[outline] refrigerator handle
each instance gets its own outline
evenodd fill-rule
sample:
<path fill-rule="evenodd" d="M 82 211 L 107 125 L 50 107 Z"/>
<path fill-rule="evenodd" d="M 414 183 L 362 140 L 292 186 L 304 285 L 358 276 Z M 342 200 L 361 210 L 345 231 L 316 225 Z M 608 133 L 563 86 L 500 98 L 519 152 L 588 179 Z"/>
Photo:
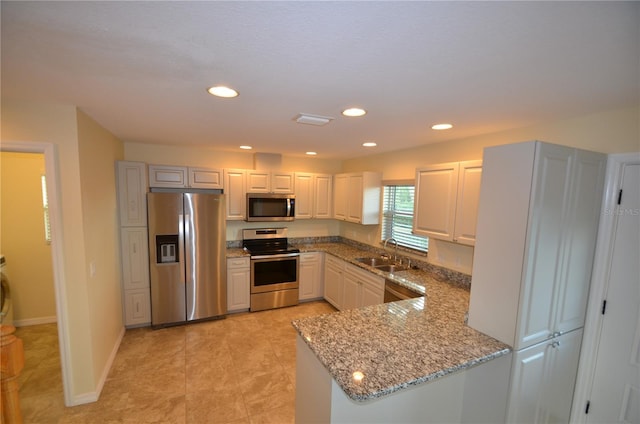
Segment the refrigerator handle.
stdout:
<path fill-rule="evenodd" d="M 179 256 L 178 263 L 179 263 L 180 275 L 184 277 L 181 278 L 184 279 L 185 273 L 185 264 L 188 259 L 189 253 L 187 249 L 185 248 L 188 231 L 184 229 L 186 228 L 185 221 L 185 217 L 183 214 L 179 214 L 178 217 L 179 239 L 179 244 L 182 250 L 182 255 Z"/>
<path fill-rule="evenodd" d="M 184 268 L 186 278 L 185 282 L 188 284 L 192 284 L 195 279 L 194 272 L 194 264 L 195 258 L 192 256 L 196 254 L 195 249 L 193 237 L 194 237 L 193 224 L 192 218 L 190 214 L 186 214 L 183 221 L 184 225 L 185 241 L 184 245 L 185 249 L 184 259 L 185 258 Z"/>

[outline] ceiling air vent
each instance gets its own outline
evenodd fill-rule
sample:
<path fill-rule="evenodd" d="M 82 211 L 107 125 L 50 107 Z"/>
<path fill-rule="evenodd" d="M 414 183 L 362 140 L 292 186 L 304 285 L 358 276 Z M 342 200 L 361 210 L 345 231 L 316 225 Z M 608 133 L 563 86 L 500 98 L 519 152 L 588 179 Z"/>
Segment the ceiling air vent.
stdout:
<path fill-rule="evenodd" d="M 307 114 L 305 113 L 301 113 L 295 117 L 295 121 L 298 123 L 319 126 L 325 125 L 335 118 L 316 115 Z"/>

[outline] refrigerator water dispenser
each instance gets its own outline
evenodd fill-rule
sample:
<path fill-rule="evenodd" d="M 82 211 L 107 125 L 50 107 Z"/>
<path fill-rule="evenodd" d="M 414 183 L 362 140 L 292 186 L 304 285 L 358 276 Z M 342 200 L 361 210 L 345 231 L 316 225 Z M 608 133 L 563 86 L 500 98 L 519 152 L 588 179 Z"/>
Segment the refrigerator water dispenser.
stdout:
<path fill-rule="evenodd" d="M 156 262 L 159 264 L 174 263 L 179 263 L 178 235 L 156 235 L 156 254 L 157 258 Z"/>

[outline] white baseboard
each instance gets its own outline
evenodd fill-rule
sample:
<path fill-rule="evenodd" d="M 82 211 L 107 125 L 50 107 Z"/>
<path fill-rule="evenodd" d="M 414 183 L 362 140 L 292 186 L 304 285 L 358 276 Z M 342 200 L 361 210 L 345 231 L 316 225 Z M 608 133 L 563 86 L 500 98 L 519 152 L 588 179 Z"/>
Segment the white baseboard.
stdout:
<path fill-rule="evenodd" d="M 44 324 L 57 323 L 57 318 L 54 314 L 54 316 L 44 317 L 32 318 L 20 320 L 13 320 L 13 326 L 18 327 L 23 327 Z"/>

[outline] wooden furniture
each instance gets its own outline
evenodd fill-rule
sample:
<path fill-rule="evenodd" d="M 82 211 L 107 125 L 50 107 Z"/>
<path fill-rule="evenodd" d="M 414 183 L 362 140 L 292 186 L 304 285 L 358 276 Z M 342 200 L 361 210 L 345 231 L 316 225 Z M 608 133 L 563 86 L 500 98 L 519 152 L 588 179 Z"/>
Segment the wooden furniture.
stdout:
<path fill-rule="evenodd" d="M 18 379 L 24 367 L 24 350 L 22 340 L 18 338 L 14 335 L 15 327 L 8 325 L 4 325 L 0 324 L 0 360 L 1 390 L 0 415 L 2 419 L 2 424 L 20 424 L 23 422 L 20 408 L 19 395 L 19 383 Z"/>

